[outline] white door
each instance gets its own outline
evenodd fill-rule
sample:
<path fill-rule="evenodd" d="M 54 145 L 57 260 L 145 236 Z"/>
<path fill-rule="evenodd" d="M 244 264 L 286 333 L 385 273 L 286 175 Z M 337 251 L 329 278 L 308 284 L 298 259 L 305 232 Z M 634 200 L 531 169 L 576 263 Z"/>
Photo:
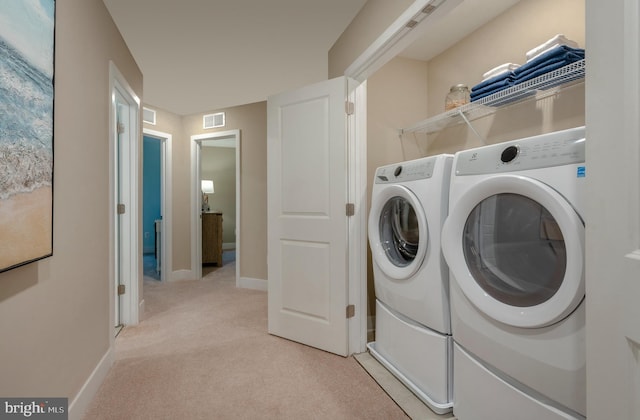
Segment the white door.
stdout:
<path fill-rule="evenodd" d="M 123 189 L 125 185 L 126 176 L 124 163 L 126 160 L 125 147 L 126 149 L 125 136 L 125 124 L 122 113 L 126 113 L 125 103 L 121 96 L 116 91 L 116 103 L 115 107 L 116 117 L 116 135 L 115 144 L 116 168 L 115 172 L 116 180 L 115 184 L 116 192 L 116 202 L 119 206 L 116 218 L 115 243 L 116 248 L 115 257 L 115 285 L 114 289 L 115 295 L 115 317 L 114 324 L 117 334 L 122 327 L 122 313 L 123 305 L 122 298 L 123 294 L 120 287 L 125 285 L 126 274 L 124 268 L 127 258 L 123 244 L 126 237 L 127 221 L 123 216 L 124 210 L 120 210 L 120 206 L 125 204 L 126 198 Z"/>
<path fill-rule="evenodd" d="M 344 356 L 348 355 L 347 300 L 348 285 L 347 242 L 348 235 L 346 209 L 347 199 L 347 157 L 345 100 L 347 92 L 346 78 L 338 78 L 269 97 L 267 109 L 268 121 L 268 323 L 269 333 Z"/>

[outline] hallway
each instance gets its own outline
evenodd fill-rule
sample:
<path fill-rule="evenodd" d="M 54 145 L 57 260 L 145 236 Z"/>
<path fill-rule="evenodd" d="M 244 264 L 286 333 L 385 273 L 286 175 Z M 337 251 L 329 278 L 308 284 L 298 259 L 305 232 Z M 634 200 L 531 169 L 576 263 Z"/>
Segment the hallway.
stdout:
<path fill-rule="evenodd" d="M 316 418 L 321 419 L 406 419 L 406 415 L 353 358 L 344 358 L 267 334 L 267 295 L 264 291 L 235 288 L 235 262 L 229 262 L 197 281 L 180 281 L 164 283 L 146 279 L 144 287 L 145 312 L 144 319 L 139 325 L 125 328 L 116 339 L 114 364 L 86 413 L 85 419 L 211 419 L 241 418 L 282 419 Z"/>

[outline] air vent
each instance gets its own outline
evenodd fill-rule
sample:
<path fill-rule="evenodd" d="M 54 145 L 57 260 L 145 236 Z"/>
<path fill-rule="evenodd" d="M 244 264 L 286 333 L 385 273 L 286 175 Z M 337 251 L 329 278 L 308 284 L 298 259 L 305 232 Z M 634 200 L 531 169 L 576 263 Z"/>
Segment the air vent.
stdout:
<path fill-rule="evenodd" d="M 224 111 L 219 113 L 204 115 L 203 120 L 203 128 L 205 129 L 221 127 L 225 127 L 225 115 Z"/>
<path fill-rule="evenodd" d="M 156 111 L 145 107 L 143 107 L 143 119 L 144 123 L 150 124 L 152 125 L 156 125 Z"/>

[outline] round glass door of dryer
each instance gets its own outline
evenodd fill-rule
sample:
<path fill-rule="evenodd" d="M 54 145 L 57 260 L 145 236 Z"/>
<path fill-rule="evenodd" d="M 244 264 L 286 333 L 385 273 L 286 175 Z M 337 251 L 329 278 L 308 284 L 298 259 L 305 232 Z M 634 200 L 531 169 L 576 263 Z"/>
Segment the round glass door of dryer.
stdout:
<path fill-rule="evenodd" d="M 372 205 L 369 221 L 369 234 L 374 262 L 388 277 L 395 279 L 405 279 L 413 275 L 421 266 L 426 252 L 428 233 L 424 212 L 418 200 L 411 191 L 400 185 L 387 186 L 377 195 Z"/>
<path fill-rule="evenodd" d="M 466 264 L 475 280 L 486 293 L 504 304 L 517 307 L 528 307 L 541 304 L 550 299 L 560 288 L 566 272 L 567 254 L 562 230 L 553 216 L 544 206 L 522 195 L 516 194 L 496 194 L 485 199 L 472 210 L 467 219 L 463 233 L 463 250 Z"/>
<path fill-rule="evenodd" d="M 382 247 L 390 261 L 395 265 L 399 267 L 405 267 L 413 262 L 418 254 L 419 242 L 419 229 L 417 217 L 413 206 L 405 199 L 401 197 L 392 197 L 384 206 L 381 213 L 379 223 L 379 229 Z"/>
<path fill-rule="evenodd" d="M 454 281 L 471 303 L 488 316 L 502 323 L 518 327 L 539 328 L 558 322 L 570 314 L 584 298 L 584 223 L 571 204 L 553 188 L 533 178 L 511 175 L 499 175 L 480 181 L 461 195 L 450 211 L 443 227 L 442 249 Z"/>

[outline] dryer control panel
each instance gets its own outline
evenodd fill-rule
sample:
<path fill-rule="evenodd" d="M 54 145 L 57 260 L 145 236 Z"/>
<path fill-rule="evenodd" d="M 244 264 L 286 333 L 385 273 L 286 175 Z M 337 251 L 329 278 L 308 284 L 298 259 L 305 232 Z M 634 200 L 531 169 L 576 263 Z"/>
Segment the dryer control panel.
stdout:
<path fill-rule="evenodd" d="M 474 175 L 517 171 L 581 163 L 585 162 L 585 127 L 577 128 L 555 132 L 533 137 L 466 150 L 458 153 L 455 169 L 455 175 Z"/>
<path fill-rule="evenodd" d="M 419 159 L 380 167 L 376 170 L 375 179 L 375 184 L 393 183 L 406 182 L 410 181 L 430 178 L 433 176 L 436 159 L 426 158 Z"/>

